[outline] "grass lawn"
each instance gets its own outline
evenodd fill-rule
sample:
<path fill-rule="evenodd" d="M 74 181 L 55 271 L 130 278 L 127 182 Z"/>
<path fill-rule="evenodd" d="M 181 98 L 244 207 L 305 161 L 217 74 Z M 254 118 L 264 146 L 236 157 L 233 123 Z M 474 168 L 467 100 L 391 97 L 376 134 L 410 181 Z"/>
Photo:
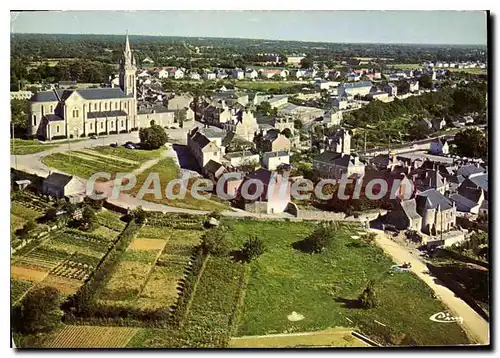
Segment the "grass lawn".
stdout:
<path fill-rule="evenodd" d="M 55 148 L 61 144 L 43 144 L 36 140 L 10 139 L 10 150 L 11 154 L 19 155 L 32 154 L 41 152 L 50 149 Z"/>
<path fill-rule="evenodd" d="M 306 85 L 299 84 L 291 82 L 283 81 L 255 81 L 257 82 L 249 81 L 240 81 L 235 84 L 236 88 L 244 89 L 267 92 L 272 89 L 286 88 L 293 87 L 297 86 L 302 87 Z"/>
<path fill-rule="evenodd" d="M 192 197 L 190 193 L 191 183 L 188 183 L 185 197 L 177 199 L 168 199 L 165 195 L 165 190 L 166 186 L 170 181 L 178 178 L 179 170 L 171 158 L 166 158 L 161 160 L 155 165 L 140 174 L 136 177 L 137 181 L 136 185 L 129 193 L 136 196 L 140 190 L 150 173 L 158 173 L 161 185 L 161 199 L 156 199 L 154 194 L 145 194 L 142 199 L 153 202 L 181 208 L 184 208 L 210 211 L 217 210 L 223 210 L 228 208 L 227 204 L 211 200 L 199 200 Z M 178 185 L 173 189 L 174 193 L 179 193 L 179 186 Z"/>
<path fill-rule="evenodd" d="M 358 326 L 362 332 L 380 340 L 376 319 L 397 334 L 407 334 L 420 345 L 457 344 L 469 342 L 458 325 L 444 325 L 428 320 L 431 315 L 444 310 L 443 304 L 432 298 L 430 289 L 415 276 L 408 274 L 391 274 L 389 269 L 393 262 L 379 248 L 350 238 L 358 229 L 343 229 L 337 236 L 331 249 L 321 254 L 306 254 L 293 248 L 292 244 L 305 238 L 313 230 L 313 225 L 305 223 L 240 221 L 232 223 L 230 233 L 237 248 L 249 237 L 249 233 L 255 233 L 265 241 L 269 251 L 251 264 L 251 270 L 237 335 L 258 335 L 289 332 L 313 331 L 338 326 Z M 369 280 L 374 280 L 379 304 L 377 308 L 369 310 L 352 308 L 353 302 L 364 289 Z M 286 317 L 294 311 L 306 317 L 302 321 L 290 322 Z"/>
<path fill-rule="evenodd" d="M 473 74 L 482 74 L 486 75 L 488 73 L 487 69 L 475 68 L 460 69 L 458 68 L 445 68 L 451 72 L 463 72 Z"/>
<path fill-rule="evenodd" d="M 403 63 L 405 64 L 393 64 L 389 65 L 396 69 L 413 69 L 420 68 L 421 66 L 421 64 L 415 63 L 407 63 L 409 64 Z"/>

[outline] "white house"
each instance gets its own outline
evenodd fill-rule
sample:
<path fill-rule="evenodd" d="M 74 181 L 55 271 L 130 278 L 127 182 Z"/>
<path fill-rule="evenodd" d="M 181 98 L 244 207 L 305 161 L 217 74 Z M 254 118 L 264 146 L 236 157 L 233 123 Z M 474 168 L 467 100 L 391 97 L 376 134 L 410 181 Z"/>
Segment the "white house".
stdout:
<path fill-rule="evenodd" d="M 206 72 L 203 74 L 203 78 L 207 80 L 215 80 L 216 78 L 216 74 L 212 72 Z"/>
<path fill-rule="evenodd" d="M 437 138 L 437 139 L 431 142 L 430 148 L 430 152 L 431 154 L 440 155 L 444 155 L 449 154 L 449 146 L 447 141 L 443 139 L 439 138 Z"/>
<path fill-rule="evenodd" d="M 168 71 L 169 74 L 167 75 L 171 78 L 178 79 L 180 79 L 184 77 L 184 71 L 180 69 L 176 68 L 173 68 Z"/>
<path fill-rule="evenodd" d="M 245 76 L 245 72 L 241 69 L 234 69 L 232 72 L 234 78 L 237 79 L 243 79 Z"/>
<path fill-rule="evenodd" d="M 245 72 L 245 78 L 252 79 L 254 79 L 258 77 L 258 72 L 255 70 L 251 69 L 247 69 Z"/>
<path fill-rule="evenodd" d="M 290 155 L 288 151 L 278 151 L 274 152 L 266 152 L 263 154 L 262 161 L 264 168 L 265 168 L 271 171 L 276 170 L 280 165 L 285 164 L 289 164 L 290 159 Z"/>
<path fill-rule="evenodd" d="M 201 78 L 200 74 L 196 72 L 192 72 L 189 74 L 189 78 L 193 80 L 200 80 Z"/>

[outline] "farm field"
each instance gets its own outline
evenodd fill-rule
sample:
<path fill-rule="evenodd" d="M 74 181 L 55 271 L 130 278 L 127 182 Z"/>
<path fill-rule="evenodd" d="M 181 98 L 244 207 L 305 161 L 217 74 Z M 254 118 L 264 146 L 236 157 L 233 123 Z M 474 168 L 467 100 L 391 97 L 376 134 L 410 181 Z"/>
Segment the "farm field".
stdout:
<path fill-rule="evenodd" d="M 123 348 L 130 340 L 140 329 L 131 327 L 114 327 L 92 326 L 75 326 L 69 325 L 62 328 L 56 336 L 47 340 L 44 345 L 44 348 Z"/>
<path fill-rule="evenodd" d="M 13 256 L 11 262 L 11 276 L 13 280 L 23 280 L 34 283 L 58 288 L 63 294 L 68 295 L 74 293 L 91 273 L 111 246 L 113 241 L 122 230 L 114 230 L 98 225 L 95 231 L 89 233 L 71 229 L 63 229 L 50 233 L 48 237 L 29 250 L 18 255 Z M 105 217 L 108 222 L 113 222 L 117 229 L 121 226 L 118 215 L 108 212 L 107 214 L 99 213 L 101 219 Z"/>
<path fill-rule="evenodd" d="M 121 258 L 117 266 L 110 276 L 108 281 L 99 298 L 101 303 L 144 309 L 155 309 L 169 307 L 175 303 L 178 295 L 177 287 L 183 276 L 194 246 L 199 243 L 200 232 L 195 230 L 184 230 L 168 229 L 146 225 L 139 232 Z"/>
<path fill-rule="evenodd" d="M 292 247 L 294 243 L 303 239 L 312 231 L 313 225 L 305 223 L 264 222 L 240 221 L 232 223 L 230 232 L 234 243 L 240 246 L 247 237 L 249 232 L 258 232 L 268 246 L 268 251 L 250 265 L 251 272 L 236 336 L 313 331 L 338 326 L 356 326 L 365 334 L 376 340 L 381 340 L 380 326 L 373 321 L 380 322 L 399 334 L 406 334 L 419 345 L 448 344 L 461 344 L 469 342 L 459 325 L 444 326 L 428 320 L 430 316 L 445 309 L 438 299 L 432 298 L 430 289 L 415 276 L 408 274 L 391 274 L 389 268 L 393 263 L 378 247 L 362 243 L 358 240 L 351 239 L 351 233 L 359 228 L 346 226 L 337 233 L 332 248 L 323 253 L 312 255 L 300 252 Z M 378 307 L 368 310 L 355 308 L 353 304 L 370 279 L 374 280 L 379 303 Z M 294 311 L 304 316 L 303 320 L 292 322 L 286 318 Z"/>
<path fill-rule="evenodd" d="M 389 65 L 391 66 L 395 69 L 414 69 L 422 67 L 422 65 L 417 63 L 404 63 L 402 64 L 393 64 Z"/>
<path fill-rule="evenodd" d="M 447 69 L 451 72 L 463 72 L 471 74 L 480 74 L 487 75 L 488 71 L 487 69 L 475 68 L 460 69 L 458 68 L 449 68 Z"/>
<path fill-rule="evenodd" d="M 91 149 L 84 149 L 52 154 L 43 158 L 43 163 L 48 166 L 79 177 L 88 178 L 98 172 L 108 172 L 112 174 L 119 172 L 130 172 L 140 167 L 143 162 L 158 157 L 163 150 L 161 149 L 150 151 L 134 150 L 130 150 L 123 148 L 100 147 Z M 106 179 L 100 178 L 100 182 Z"/>
<path fill-rule="evenodd" d="M 21 299 L 21 298 L 33 285 L 32 283 L 28 281 L 18 280 L 11 280 L 11 302 L 12 304 Z"/>
<path fill-rule="evenodd" d="M 154 194 L 147 194 L 143 196 L 144 200 L 176 207 L 211 211 L 219 209 L 220 211 L 228 208 L 227 204 L 226 204 L 212 200 L 199 200 L 192 197 L 189 191 L 191 187 L 191 183 L 187 183 L 187 190 L 184 198 L 172 200 L 165 197 L 165 186 L 172 180 L 178 178 L 179 169 L 169 157 L 161 160 L 155 165 L 137 176 L 137 183 L 134 188 L 129 192 L 135 197 L 148 177 L 149 173 L 158 173 L 161 185 L 162 199 L 156 199 Z M 176 186 L 173 191 L 177 194 L 179 191 L 178 186 Z"/>

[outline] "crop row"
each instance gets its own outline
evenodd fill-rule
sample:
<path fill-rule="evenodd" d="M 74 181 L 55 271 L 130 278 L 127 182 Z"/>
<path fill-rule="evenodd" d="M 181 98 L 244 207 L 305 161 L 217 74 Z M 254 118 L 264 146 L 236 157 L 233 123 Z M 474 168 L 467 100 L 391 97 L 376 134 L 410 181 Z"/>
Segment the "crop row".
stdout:
<path fill-rule="evenodd" d="M 62 263 L 52 270 L 51 274 L 67 278 L 79 280 L 86 280 L 89 276 L 93 269 L 93 267 L 83 263 L 71 261 L 67 261 Z"/>

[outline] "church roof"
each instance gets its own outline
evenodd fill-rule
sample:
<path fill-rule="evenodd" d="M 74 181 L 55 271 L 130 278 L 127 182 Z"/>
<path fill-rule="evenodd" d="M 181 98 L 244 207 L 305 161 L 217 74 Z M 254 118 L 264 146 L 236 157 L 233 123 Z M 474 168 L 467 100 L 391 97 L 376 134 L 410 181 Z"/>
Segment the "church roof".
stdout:
<path fill-rule="evenodd" d="M 32 97 L 30 101 L 37 102 L 54 102 L 67 99 L 73 92 L 77 92 L 80 95 L 87 100 L 115 99 L 120 98 L 129 98 L 129 96 L 125 95 L 121 88 L 91 88 L 87 89 L 46 91 L 39 92 Z"/>
<path fill-rule="evenodd" d="M 95 112 L 88 112 L 87 114 L 87 118 L 101 118 L 112 117 L 123 116 L 127 116 L 127 114 L 125 111 L 121 110 L 111 110 L 113 111 Z"/>

